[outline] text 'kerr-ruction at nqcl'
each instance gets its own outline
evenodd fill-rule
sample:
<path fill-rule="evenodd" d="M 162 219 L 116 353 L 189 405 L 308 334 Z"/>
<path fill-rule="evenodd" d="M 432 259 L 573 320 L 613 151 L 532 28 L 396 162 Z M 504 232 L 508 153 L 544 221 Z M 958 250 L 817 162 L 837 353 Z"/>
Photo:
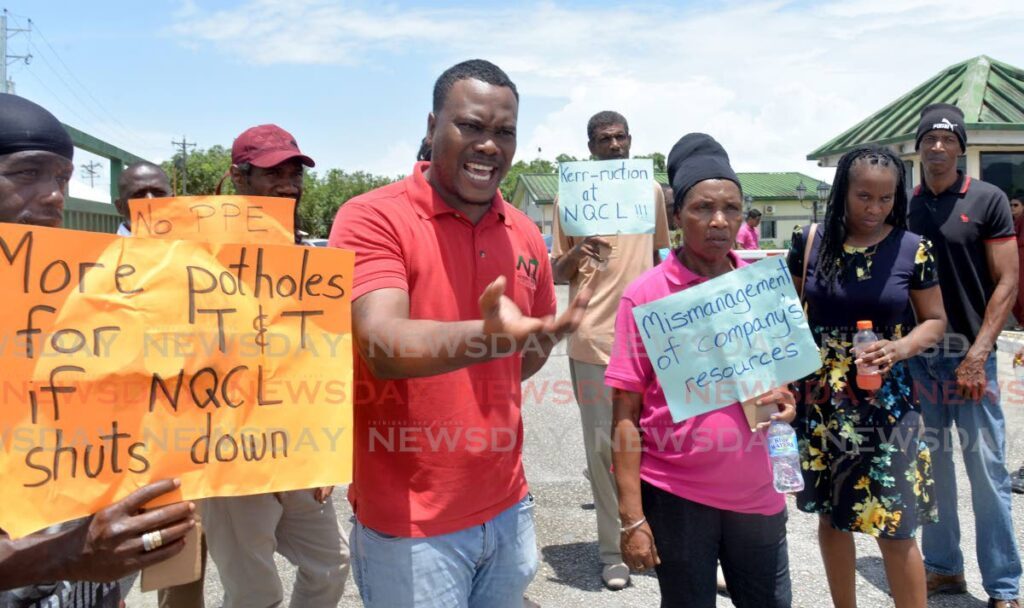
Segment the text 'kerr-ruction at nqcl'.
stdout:
<path fill-rule="evenodd" d="M 281 245 L 235 244 L 137 238 L 15 225 L 0 225 L 0 284 L 5 285 L 4 312 L 0 320 L 0 476 L 4 481 L 4 500 L 0 502 L 0 526 L 14 537 L 95 512 L 151 481 L 178 476 L 182 481 L 181 493 L 167 500 L 263 493 L 346 483 L 351 477 L 352 361 L 350 298 L 354 256 L 350 251 Z"/>
<path fill-rule="evenodd" d="M 599 235 L 607 236 L 622 234 L 650 234 L 655 232 L 656 220 L 653 161 L 649 159 L 619 159 L 600 161 L 581 161 L 558 163 L 558 219 L 562 232 L 568 236 L 583 237 Z"/>

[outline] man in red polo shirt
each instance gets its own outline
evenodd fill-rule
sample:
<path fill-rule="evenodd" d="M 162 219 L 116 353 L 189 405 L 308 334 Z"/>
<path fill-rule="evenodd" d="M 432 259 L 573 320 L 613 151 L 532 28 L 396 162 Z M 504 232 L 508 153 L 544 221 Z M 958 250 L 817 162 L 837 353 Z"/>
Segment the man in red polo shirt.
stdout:
<path fill-rule="evenodd" d="M 530 497 L 522 465 L 521 382 L 541 368 L 555 343 L 578 325 L 588 296 L 579 296 L 561 318 L 553 320 L 556 305 L 550 265 L 543 239 L 532 221 L 504 201 L 497 189 L 515 154 L 518 93 L 503 70 L 484 60 L 471 60 L 450 68 L 436 81 L 427 137 L 433 160 L 417 163 L 408 178 L 354 199 L 340 208 L 331 232 L 330 245 L 355 250 L 357 257 L 353 289 L 353 329 L 360 356 L 356 361 L 354 481 L 348 492 L 357 520 L 351 538 L 356 580 L 366 607 L 426 606 L 518 607 L 538 564 Z"/>

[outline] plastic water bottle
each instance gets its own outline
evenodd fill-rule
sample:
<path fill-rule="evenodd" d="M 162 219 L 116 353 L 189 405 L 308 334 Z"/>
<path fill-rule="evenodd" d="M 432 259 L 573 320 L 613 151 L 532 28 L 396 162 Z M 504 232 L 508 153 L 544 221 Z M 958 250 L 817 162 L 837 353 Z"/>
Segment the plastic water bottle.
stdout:
<path fill-rule="evenodd" d="M 774 487 L 777 492 L 784 493 L 798 492 L 804 488 L 804 481 L 801 469 L 796 433 L 790 425 L 781 421 L 774 421 L 770 424 L 767 434 L 767 442 L 769 457 L 771 461 Z"/>
<path fill-rule="evenodd" d="M 858 331 L 854 337 L 853 342 L 853 350 L 855 357 L 859 357 L 864 349 L 871 344 L 878 341 L 878 337 L 873 331 L 873 325 L 871 320 L 857 321 L 857 327 Z M 881 387 L 882 379 L 877 366 L 873 365 L 857 365 L 856 385 L 863 390 L 877 390 Z"/>

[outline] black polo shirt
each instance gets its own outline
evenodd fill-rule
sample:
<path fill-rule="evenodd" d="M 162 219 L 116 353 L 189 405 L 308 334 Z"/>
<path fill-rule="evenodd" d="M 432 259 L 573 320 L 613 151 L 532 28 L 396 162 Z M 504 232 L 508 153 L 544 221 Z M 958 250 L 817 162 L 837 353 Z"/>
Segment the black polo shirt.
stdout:
<path fill-rule="evenodd" d="M 994 285 L 985 252 L 985 242 L 1016 238 L 1008 200 L 1003 191 L 989 184 L 958 172 L 958 179 L 950 188 L 936 196 L 926 187 L 918 185 L 910 202 L 908 221 L 910 230 L 927 238 L 933 243 L 942 295 L 949 322 L 946 334 L 958 334 L 967 339 L 968 344 L 950 342 L 951 349 L 966 348 L 975 341 L 982 325 L 986 307 L 994 289 Z"/>

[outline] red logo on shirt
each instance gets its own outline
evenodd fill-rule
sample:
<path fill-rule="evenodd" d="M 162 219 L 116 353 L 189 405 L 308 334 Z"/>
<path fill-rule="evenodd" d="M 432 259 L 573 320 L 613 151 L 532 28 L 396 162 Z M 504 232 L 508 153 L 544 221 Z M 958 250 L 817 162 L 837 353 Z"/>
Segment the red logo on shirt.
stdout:
<path fill-rule="evenodd" d="M 965 214 L 961 214 L 960 218 L 963 223 L 968 223 L 969 221 L 969 217 Z"/>

